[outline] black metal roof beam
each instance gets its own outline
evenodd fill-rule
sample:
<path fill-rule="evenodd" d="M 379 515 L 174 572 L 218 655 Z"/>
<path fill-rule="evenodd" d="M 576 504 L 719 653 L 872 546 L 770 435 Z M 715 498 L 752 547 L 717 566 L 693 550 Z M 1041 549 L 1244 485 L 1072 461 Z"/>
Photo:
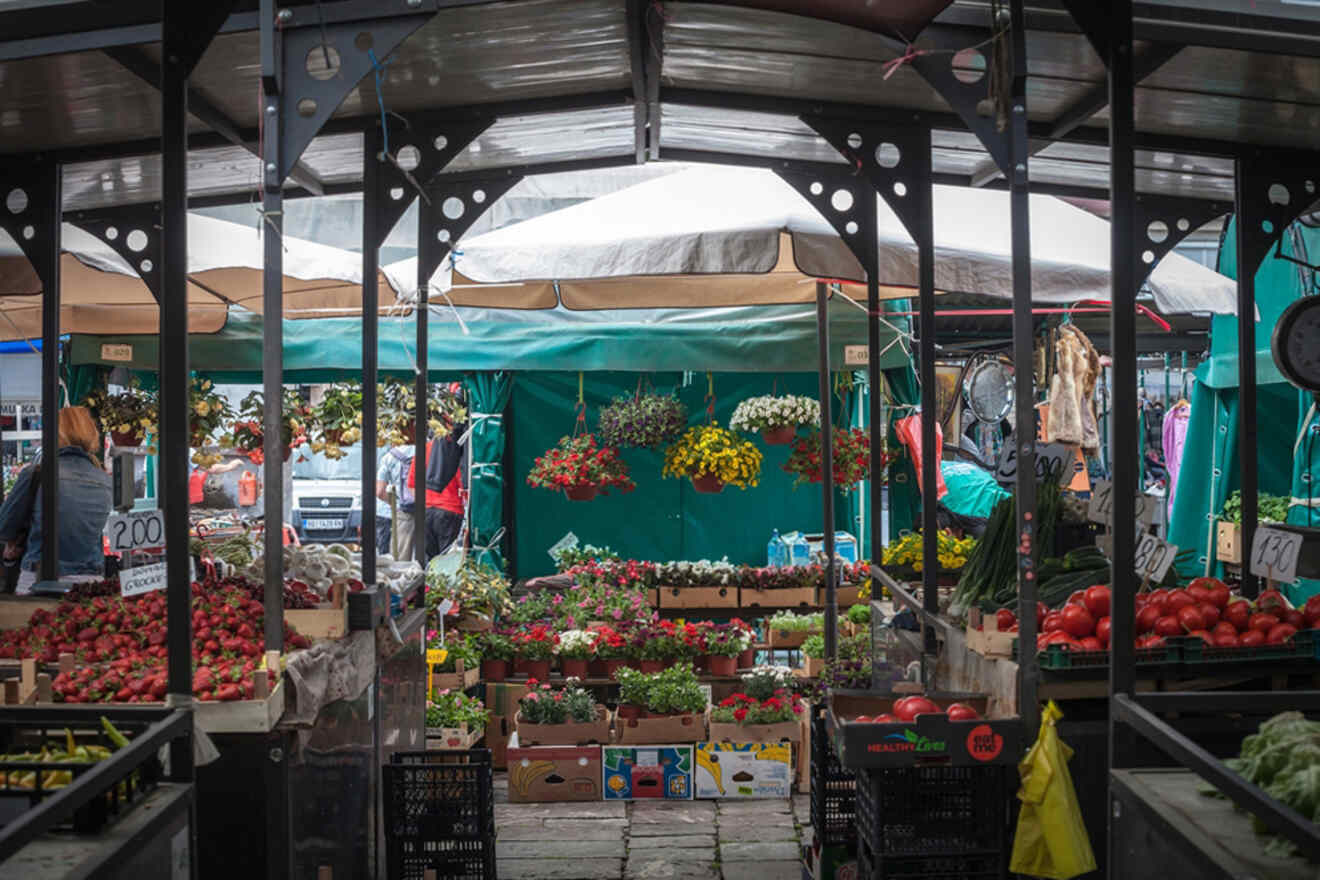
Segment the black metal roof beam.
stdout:
<path fill-rule="evenodd" d="M 245 138 L 237 124 L 221 110 L 191 86 L 188 90 L 188 112 L 230 143 L 242 147 L 260 160 L 257 138 Z M 159 89 L 159 64 L 140 48 L 118 47 L 103 50 L 106 55 L 143 81 L 155 88 Z M 317 174 L 300 160 L 291 171 L 290 178 L 307 190 L 319 195 L 323 193 L 323 183 Z"/>
<path fill-rule="evenodd" d="M 626 16 L 629 47 L 630 70 L 634 108 L 634 140 L 635 160 L 637 164 L 644 164 L 647 158 L 648 120 L 646 73 L 646 31 L 645 18 L 649 4 L 644 0 L 626 0 Z"/>
<path fill-rule="evenodd" d="M 1052 123 L 1046 141 L 1032 142 L 1030 154 L 1035 155 L 1049 146 L 1049 142 L 1062 140 L 1071 132 L 1088 121 L 1107 106 L 1109 99 L 1107 82 L 1101 82 L 1090 89 L 1072 104 L 1063 110 Z M 1153 44 L 1133 60 L 1134 84 L 1139 83 L 1175 57 L 1185 47 L 1173 44 Z M 993 161 L 986 160 L 973 171 L 970 181 L 972 187 L 979 187 L 1003 175 Z"/>

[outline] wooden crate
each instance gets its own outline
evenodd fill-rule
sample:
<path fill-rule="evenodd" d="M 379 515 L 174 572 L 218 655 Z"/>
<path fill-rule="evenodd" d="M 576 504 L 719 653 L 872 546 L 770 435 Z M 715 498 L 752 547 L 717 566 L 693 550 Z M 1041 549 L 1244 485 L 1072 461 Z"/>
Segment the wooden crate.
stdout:
<path fill-rule="evenodd" d="M 772 649 L 788 649 L 800 647 L 810 635 L 820 632 L 815 630 L 806 631 L 802 630 L 778 630 L 771 627 L 767 623 L 768 641 L 768 647 Z"/>
<path fill-rule="evenodd" d="M 737 608 L 739 599 L 737 587 L 680 587 L 662 586 L 658 588 L 660 607 L 665 609 L 710 608 Z"/>
<path fill-rule="evenodd" d="M 1240 524 L 1225 522 L 1218 522 L 1217 527 L 1216 555 L 1219 562 L 1231 564 L 1241 564 L 1243 558 L 1242 533 Z"/>
<path fill-rule="evenodd" d="M 0 599 L 0 630 L 8 630 L 17 629 L 27 625 L 33 612 L 40 610 L 54 611 L 59 604 L 58 600 L 49 599 L 26 596 L 9 596 Z"/>
<path fill-rule="evenodd" d="M 763 590 L 745 589 L 741 591 L 741 608 L 789 608 L 794 609 L 802 607 L 816 608 L 816 587 L 802 587 L 798 588 Z"/>

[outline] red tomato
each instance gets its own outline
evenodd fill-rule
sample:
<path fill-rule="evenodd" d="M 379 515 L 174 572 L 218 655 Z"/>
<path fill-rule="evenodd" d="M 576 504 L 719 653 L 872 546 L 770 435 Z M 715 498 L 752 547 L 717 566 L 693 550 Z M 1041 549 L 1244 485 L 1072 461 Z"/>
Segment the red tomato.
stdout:
<path fill-rule="evenodd" d="M 937 713 L 941 711 L 938 705 L 924 696 L 917 695 L 897 700 L 893 706 L 894 712 L 901 721 L 913 721 L 918 715 Z"/>
<path fill-rule="evenodd" d="M 1290 640 L 1296 635 L 1297 631 L 1296 627 L 1286 623 L 1280 623 L 1269 630 L 1266 636 L 1266 643 L 1273 645 L 1282 644 Z"/>
<path fill-rule="evenodd" d="M 1287 611 L 1282 617 L 1282 622 L 1292 625 L 1299 631 L 1310 628 L 1303 612 L 1293 609 Z"/>
<path fill-rule="evenodd" d="M 1017 624 L 1017 618 L 1011 610 L 1005 609 L 1000 609 L 996 614 L 997 627 L 999 631 L 1006 631 Z"/>
<path fill-rule="evenodd" d="M 1207 600 L 1208 590 L 1203 586 L 1197 584 L 1195 580 L 1186 588 L 1186 592 L 1194 598 L 1199 603 Z"/>
<path fill-rule="evenodd" d="M 1204 630 L 1193 630 L 1188 633 L 1188 637 L 1196 637 L 1201 639 L 1207 645 L 1211 645 L 1212 646 L 1216 644 L 1214 637 L 1208 632 Z"/>
<path fill-rule="evenodd" d="M 1160 615 L 1166 613 L 1168 595 L 1169 591 L 1162 589 L 1157 589 L 1148 594 L 1148 604 L 1154 605 L 1160 609 Z"/>
<path fill-rule="evenodd" d="M 1165 615 L 1157 620 L 1154 629 L 1155 634 L 1162 637 L 1166 637 L 1179 636 L 1183 634 L 1183 627 L 1178 618 L 1172 615 Z"/>
<path fill-rule="evenodd" d="M 870 723 L 872 719 L 870 716 L 863 715 L 855 718 L 854 721 L 858 723 Z"/>
<path fill-rule="evenodd" d="M 1038 632 L 1043 631 L 1042 627 L 1045 619 L 1049 612 L 1048 606 L 1047 606 L 1042 602 L 1038 601 L 1036 609 L 1037 627 Z"/>
<path fill-rule="evenodd" d="M 1258 613 L 1251 616 L 1249 623 L 1250 628 L 1267 634 L 1273 627 L 1280 623 L 1279 618 L 1273 614 L 1263 613 Z"/>
<path fill-rule="evenodd" d="M 1154 634 L 1150 634 L 1137 639 L 1136 647 L 1141 648 L 1153 648 L 1165 646 L 1165 638 Z"/>
<path fill-rule="evenodd" d="M 1203 615 L 1198 607 L 1194 606 L 1185 606 L 1177 612 L 1176 617 L 1179 624 L 1186 631 L 1191 631 L 1204 630 L 1207 624 Z"/>
<path fill-rule="evenodd" d="M 1222 616 L 1222 612 L 1220 608 L 1212 603 L 1208 602 L 1201 602 L 1196 607 L 1200 611 L 1208 629 L 1218 623 Z"/>
<path fill-rule="evenodd" d="M 1241 641 L 1236 633 L 1221 632 L 1215 636 L 1215 645 L 1219 647 L 1230 648 L 1236 648 L 1241 647 Z"/>
<path fill-rule="evenodd" d="M 873 723 L 899 723 L 900 719 L 896 716 L 890 713 L 882 713 L 871 719 Z"/>
<path fill-rule="evenodd" d="M 947 707 L 946 712 L 948 718 L 952 721 L 962 721 L 979 720 L 980 716 L 978 712 L 969 706 L 962 703 L 952 703 Z"/>
<path fill-rule="evenodd" d="M 1225 608 L 1231 599 L 1231 595 L 1228 587 L 1221 582 L 1217 582 L 1214 586 L 1210 587 L 1207 591 L 1207 600 L 1221 609 Z"/>
<path fill-rule="evenodd" d="M 1136 614 L 1135 621 L 1135 628 L 1137 633 L 1144 633 L 1149 632 L 1154 629 L 1156 623 L 1163 615 L 1160 606 L 1151 601 Z"/>
<path fill-rule="evenodd" d="M 1230 622 L 1221 620 L 1212 627 L 1211 634 L 1217 637 L 1224 635 L 1230 635 L 1236 638 L 1238 630 Z"/>
<path fill-rule="evenodd" d="M 1062 629 L 1075 638 L 1080 638 L 1094 634 L 1095 620 L 1085 606 L 1081 604 L 1070 604 L 1062 611 Z"/>
<path fill-rule="evenodd" d="M 1079 640 L 1080 650 L 1084 651 L 1093 652 L 1103 651 L 1104 647 L 1099 639 L 1095 636 L 1086 636 Z"/>
<path fill-rule="evenodd" d="M 1280 591 L 1276 590 L 1266 590 L 1261 592 L 1256 601 L 1256 606 L 1259 611 L 1272 613 L 1276 612 L 1281 613 L 1287 610 L 1291 607 Z"/>
<path fill-rule="evenodd" d="M 1266 638 L 1266 634 L 1258 629 L 1249 629 L 1241 633 L 1240 638 L 1240 643 L 1242 647 L 1256 647 L 1265 644 Z"/>
<path fill-rule="evenodd" d="M 1240 598 L 1229 603 L 1224 610 L 1221 618 L 1233 624 L 1240 633 L 1248 628 L 1251 612 L 1249 603 Z"/>
<path fill-rule="evenodd" d="M 1060 630 L 1044 635 L 1042 647 L 1047 648 L 1052 645 L 1060 645 L 1066 650 L 1076 650 L 1078 645 L 1077 641 L 1066 632 Z"/>
<path fill-rule="evenodd" d="M 1169 614 L 1176 614 L 1182 608 L 1197 604 L 1196 600 L 1184 590 L 1175 590 L 1170 593 L 1166 602 L 1167 610 Z"/>
<path fill-rule="evenodd" d="M 1065 607 L 1072 604 L 1085 605 L 1085 590 L 1076 590 L 1068 598 Z"/>
<path fill-rule="evenodd" d="M 1097 619 L 1107 616 L 1110 611 L 1111 593 L 1109 587 L 1104 585 L 1093 585 L 1084 591 L 1084 603 L 1093 618 Z"/>
<path fill-rule="evenodd" d="M 1063 613 L 1060 611 L 1051 611 L 1045 617 L 1041 627 L 1041 632 L 1046 633 L 1051 633 L 1061 630 L 1063 626 Z"/>
<path fill-rule="evenodd" d="M 1107 647 L 1110 641 L 1111 627 L 1110 617 L 1106 616 L 1101 618 L 1096 622 L 1095 636 L 1103 646 Z"/>

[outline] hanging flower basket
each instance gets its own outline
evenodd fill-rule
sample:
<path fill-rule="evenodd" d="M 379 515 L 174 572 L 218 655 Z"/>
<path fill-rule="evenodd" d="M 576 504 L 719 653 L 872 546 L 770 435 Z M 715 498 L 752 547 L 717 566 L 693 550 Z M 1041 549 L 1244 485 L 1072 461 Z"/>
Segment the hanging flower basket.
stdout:
<path fill-rule="evenodd" d="M 156 395 L 141 388 L 137 381 L 133 380 L 125 390 L 112 394 L 105 390 L 92 392 L 83 402 L 100 424 L 102 430 L 110 435 L 113 445 L 120 447 L 135 447 L 141 445 L 148 434 L 157 431 L 158 409 Z"/>
<path fill-rule="evenodd" d="M 834 486 L 846 491 L 854 488 L 857 483 L 871 478 L 870 431 L 857 428 L 848 429 L 835 427 L 832 434 L 833 476 Z M 817 430 L 795 440 L 792 453 L 782 468 L 787 472 L 795 475 L 795 486 L 805 482 L 818 483 L 823 482 L 823 466 L 821 454 L 821 431 Z M 881 450 L 882 465 L 887 469 L 890 456 L 887 450 Z"/>
<path fill-rule="evenodd" d="M 693 476 L 691 480 L 694 490 L 699 493 L 706 494 L 718 494 L 722 492 L 726 484 L 716 476 L 711 474 L 703 474 L 698 476 Z"/>
<path fill-rule="evenodd" d="M 598 445 L 594 434 L 584 434 L 574 437 L 563 437 L 555 447 L 536 459 L 527 477 L 528 485 L 563 493 L 572 501 L 588 501 L 612 487 L 625 493 L 636 487 L 629 477 L 628 465 L 620 458 L 616 449 L 609 445 Z"/>
<path fill-rule="evenodd" d="M 744 488 L 757 485 L 763 456 L 754 444 L 715 424 L 707 424 L 688 429 L 683 436 L 666 450 L 662 475 L 666 477 L 690 478 L 698 492 L 719 492 L 726 484 Z"/>
<path fill-rule="evenodd" d="M 264 463 L 264 438 L 263 433 L 264 401 L 262 392 L 254 391 L 245 397 L 240 406 L 240 419 L 234 423 L 232 434 L 224 439 L 222 445 L 231 446 L 244 454 L 255 464 Z M 308 428 L 312 418 L 312 408 L 292 389 L 284 389 L 282 397 L 282 414 L 281 435 L 284 442 L 283 460 L 288 461 L 294 449 L 307 443 Z"/>
<path fill-rule="evenodd" d="M 598 494 L 598 487 L 594 484 L 582 484 L 564 488 L 564 494 L 570 501 L 585 502 L 590 501 L 596 498 Z"/>
<path fill-rule="evenodd" d="M 622 448 L 658 447 L 670 443 L 681 434 L 687 422 L 688 414 L 686 407 L 674 395 L 640 394 L 633 396 L 621 396 L 600 410 L 598 417 L 598 435 L 602 444 Z"/>
<path fill-rule="evenodd" d="M 801 426 L 819 427 L 820 421 L 820 406 L 815 399 L 798 395 L 771 396 L 752 397 L 741 401 L 735 409 L 729 423 L 730 430 L 747 433 L 760 432 L 765 442 L 770 445 L 787 445 L 793 441 L 797 428 Z"/>
<path fill-rule="evenodd" d="M 140 434 L 132 430 L 125 432 L 115 430 L 110 432 L 111 441 L 114 446 L 123 448 L 139 446 Z"/>

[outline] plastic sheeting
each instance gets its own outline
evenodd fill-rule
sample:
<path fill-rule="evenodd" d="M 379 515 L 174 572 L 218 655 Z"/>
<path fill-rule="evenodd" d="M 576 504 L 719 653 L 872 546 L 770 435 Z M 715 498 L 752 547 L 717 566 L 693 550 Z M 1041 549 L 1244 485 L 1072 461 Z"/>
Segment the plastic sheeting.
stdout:
<path fill-rule="evenodd" d="M 663 281 L 646 277 L 769 273 L 776 265 L 782 232 L 792 236 L 792 259 L 803 276 L 863 280 L 862 268 L 828 223 L 805 199 L 772 172 L 748 168 L 699 167 L 463 241 L 453 263 L 460 275 L 480 284 L 536 280 L 631 279 L 613 300 L 593 299 L 592 307 L 663 304 Z M 941 291 L 977 293 L 1012 298 L 1009 194 L 996 191 L 935 186 L 936 286 Z M 1031 196 L 1033 300 L 1047 304 L 1109 299 L 1109 223 L 1051 196 Z M 1170 254 L 1154 269 L 1149 283 L 1160 311 L 1234 313 L 1235 285 L 1228 279 L 1177 254 Z M 913 288 L 917 278 L 917 249 L 896 217 L 882 201 L 879 208 L 880 284 Z M 408 279 L 405 267 L 386 267 L 397 288 L 406 291 Z M 744 291 L 749 303 L 760 301 L 754 285 Z"/>

